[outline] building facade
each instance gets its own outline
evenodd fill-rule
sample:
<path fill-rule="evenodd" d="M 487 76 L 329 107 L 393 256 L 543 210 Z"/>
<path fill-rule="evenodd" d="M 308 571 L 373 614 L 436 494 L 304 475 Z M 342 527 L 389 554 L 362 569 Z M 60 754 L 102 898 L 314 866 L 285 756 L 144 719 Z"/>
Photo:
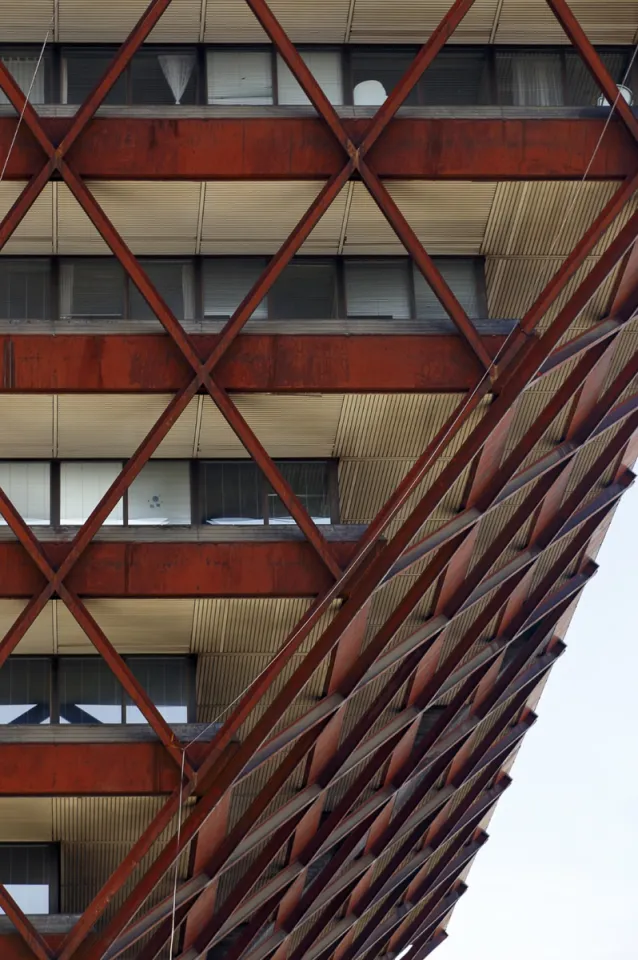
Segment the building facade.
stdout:
<path fill-rule="evenodd" d="M 168 960 L 370 960 L 423 959 L 441 943 L 541 696 L 618 501 L 632 481 L 638 411 L 638 209 L 637 32 L 635 4 L 533 0 L 328 1 L 146 0 L 0 0 L 0 910 L 0 955 L 8 960 Z"/>

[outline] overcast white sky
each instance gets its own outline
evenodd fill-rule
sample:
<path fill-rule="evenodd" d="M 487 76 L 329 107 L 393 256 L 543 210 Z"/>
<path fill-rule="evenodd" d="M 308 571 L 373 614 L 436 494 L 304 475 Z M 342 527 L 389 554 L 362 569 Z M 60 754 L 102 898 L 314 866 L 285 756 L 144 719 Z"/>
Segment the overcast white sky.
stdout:
<path fill-rule="evenodd" d="M 449 938 L 434 954 L 438 960 L 636 960 L 638 956 L 638 607 L 638 488 L 636 484 L 623 498 L 597 560 L 601 568 L 585 591 L 566 637 L 568 648 L 552 672 L 539 706 L 537 722 L 526 738 L 512 772 L 513 783 L 499 804 L 489 828 L 490 839 L 477 858 L 468 879 L 469 888 L 456 909 L 448 930 Z"/>

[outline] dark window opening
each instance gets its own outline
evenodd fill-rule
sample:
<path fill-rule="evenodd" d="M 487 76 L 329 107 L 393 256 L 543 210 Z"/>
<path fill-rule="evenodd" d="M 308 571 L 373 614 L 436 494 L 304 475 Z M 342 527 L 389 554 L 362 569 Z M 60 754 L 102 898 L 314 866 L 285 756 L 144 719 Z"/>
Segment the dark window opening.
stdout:
<path fill-rule="evenodd" d="M 44 915 L 58 913 L 60 908 L 59 897 L 59 882 L 60 870 L 58 845 L 50 843 L 0 843 L 0 881 L 26 915 Z"/>
<path fill-rule="evenodd" d="M 130 698 L 105 661 L 100 656 L 38 657 L 10 657 L 0 671 L 0 724 L 7 724 L 138 724 L 146 723 L 144 716 Z M 162 657 L 126 656 L 125 661 L 160 713 L 168 723 L 192 723 L 196 716 L 195 689 L 195 660 L 189 657 L 171 656 Z"/>

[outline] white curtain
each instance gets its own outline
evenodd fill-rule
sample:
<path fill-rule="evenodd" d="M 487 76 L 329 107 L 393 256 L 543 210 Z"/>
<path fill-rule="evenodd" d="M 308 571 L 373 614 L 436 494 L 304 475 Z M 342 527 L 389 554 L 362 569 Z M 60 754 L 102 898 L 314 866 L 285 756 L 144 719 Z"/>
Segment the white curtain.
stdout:
<path fill-rule="evenodd" d="M 194 268 L 192 263 L 184 263 L 182 266 L 182 285 L 184 316 L 184 320 L 193 320 L 195 317 L 195 289 Z"/>
<path fill-rule="evenodd" d="M 61 318 L 68 318 L 73 316 L 73 296 L 74 274 L 74 264 L 66 262 L 61 265 L 60 274 L 60 314 Z"/>
<path fill-rule="evenodd" d="M 32 104 L 43 104 L 45 100 L 45 69 L 43 61 L 34 79 L 38 61 L 38 57 L 16 57 L 14 58 L 2 58 L 3 63 L 23 92 L 27 95 L 31 87 L 29 99 Z M 5 94 L 0 91 L 0 104 L 6 104 L 10 102 Z"/>
<path fill-rule="evenodd" d="M 174 97 L 176 106 L 181 103 L 181 99 L 186 89 L 195 65 L 195 54 L 180 53 L 178 54 L 166 54 L 158 56 L 158 60 L 163 73 Z"/>
<path fill-rule="evenodd" d="M 512 58 L 513 78 L 513 104 L 521 106 L 559 106 L 563 104 L 561 67 L 560 58 L 552 55 L 546 56 L 540 54 L 531 56 L 516 56 Z"/>

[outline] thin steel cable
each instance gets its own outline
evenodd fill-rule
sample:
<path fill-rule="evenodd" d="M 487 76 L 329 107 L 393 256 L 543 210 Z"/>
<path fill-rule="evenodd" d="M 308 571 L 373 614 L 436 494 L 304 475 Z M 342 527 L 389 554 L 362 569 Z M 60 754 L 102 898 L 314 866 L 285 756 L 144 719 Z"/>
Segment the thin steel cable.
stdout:
<path fill-rule="evenodd" d="M 19 116 L 17 125 L 0 175 L 0 183 L 3 181 L 10 158 L 14 148 L 27 106 L 30 102 L 30 98 L 37 74 L 42 62 L 45 50 L 55 18 L 54 14 L 49 24 L 40 53 L 31 81 L 29 88 L 26 94 L 22 109 Z"/>

